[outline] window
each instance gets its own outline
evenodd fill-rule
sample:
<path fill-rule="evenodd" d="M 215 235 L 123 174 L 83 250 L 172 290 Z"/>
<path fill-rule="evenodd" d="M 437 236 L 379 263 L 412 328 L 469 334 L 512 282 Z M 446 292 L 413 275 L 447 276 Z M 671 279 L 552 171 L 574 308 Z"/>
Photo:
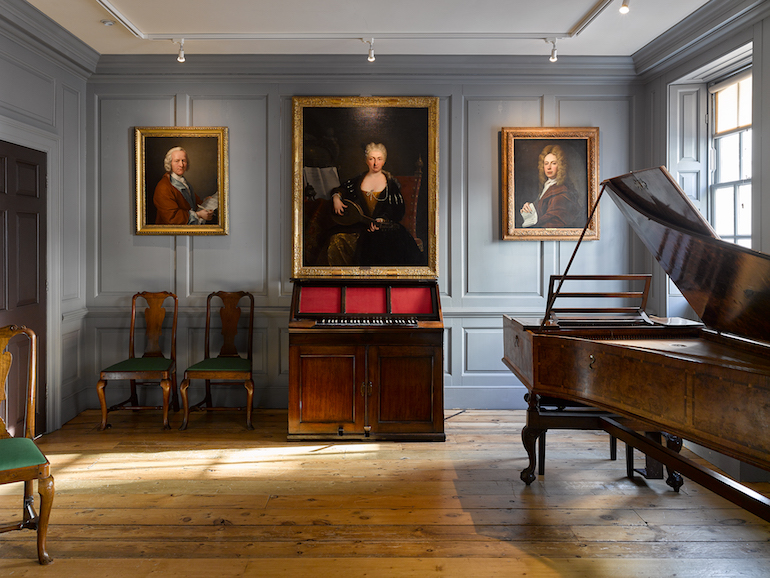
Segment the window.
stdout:
<path fill-rule="evenodd" d="M 751 247 L 752 153 L 752 78 L 750 73 L 745 73 L 711 87 L 712 130 L 711 134 L 712 164 L 710 175 L 710 191 L 712 211 L 712 223 L 718 235 L 724 240 Z"/>

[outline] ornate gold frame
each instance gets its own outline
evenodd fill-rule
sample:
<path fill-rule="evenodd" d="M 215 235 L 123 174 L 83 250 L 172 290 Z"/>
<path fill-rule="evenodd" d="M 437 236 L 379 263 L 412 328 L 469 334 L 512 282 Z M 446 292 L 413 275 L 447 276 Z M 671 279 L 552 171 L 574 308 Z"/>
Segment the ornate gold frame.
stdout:
<path fill-rule="evenodd" d="M 387 278 L 392 277 L 419 278 L 436 278 L 438 274 L 438 128 L 439 101 L 437 97 L 293 97 L 293 240 L 292 271 L 295 278 L 344 277 Z M 418 223 L 426 238 L 422 248 L 427 262 L 422 266 L 319 266 L 305 261 L 306 249 L 316 238 L 306 238 L 305 199 L 303 169 L 305 165 L 305 142 L 311 129 L 309 118 L 306 126 L 306 112 L 314 119 L 327 119 L 325 130 L 331 129 L 342 135 L 355 133 L 357 138 L 384 143 L 383 134 L 388 133 L 390 142 L 387 169 L 394 165 L 400 149 L 419 145 L 427 157 L 418 161 L 423 163 L 421 189 L 427 191 L 427 199 L 422 200 L 423 206 L 418 213 Z M 360 148 L 360 171 L 365 167 L 361 145 L 367 143 L 357 141 L 341 144 L 349 150 Z M 424 114 L 427 126 L 420 126 L 405 121 L 408 114 Z M 339 177 L 341 182 L 355 175 L 349 167 L 354 163 L 350 162 L 340 168 Z M 348 116 L 352 118 L 366 117 L 364 129 L 356 122 L 334 120 Z M 411 112 L 397 109 L 413 109 Z"/>
<path fill-rule="evenodd" d="M 578 128 L 501 128 L 502 211 L 502 240 L 578 240 L 598 197 L 599 127 L 582 127 Z M 540 153 L 547 144 L 558 144 L 563 148 L 579 168 L 575 170 L 571 163 L 569 170 L 573 175 L 573 181 L 580 184 L 576 188 L 581 206 L 581 215 L 575 218 L 575 227 L 553 228 L 522 227 L 520 210 L 524 203 L 536 201 L 543 183 L 538 183 L 539 168 L 537 161 Z M 583 240 L 599 240 L 599 211 L 597 206 L 588 226 Z M 525 190 L 516 191 L 516 184 Z M 586 209 L 582 217 L 582 208 Z"/>
<path fill-rule="evenodd" d="M 136 196 L 136 233 L 142 235 L 227 235 L 229 230 L 228 213 L 229 194 L 228 167 L 228 129 L 224 127 L 135 127 Z M 163 168 L 163 160 L 166 152 L 174 146 L 181 146 L 186 149 L 190 158 L 189 180 L 198 195 L 206 197 L 216 192 L 218 197 L 217 224 L 187 225 L 154 224 L 155 207 L 152 202 L 152 196 L 156 185 L 165 172 Z"/>

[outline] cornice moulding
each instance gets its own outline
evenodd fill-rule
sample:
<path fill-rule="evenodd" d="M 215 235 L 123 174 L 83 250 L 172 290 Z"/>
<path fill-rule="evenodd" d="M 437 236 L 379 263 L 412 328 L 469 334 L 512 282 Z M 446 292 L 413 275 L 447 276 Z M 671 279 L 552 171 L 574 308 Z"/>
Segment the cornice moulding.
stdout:
<path fill-rule="evenodd" d="M 704 42 L 714 43 L 770 15 L 770 3 L 766 0 L 712 0 L 692 15 L 670 29 L 638 51 L 633 56 L 637 74 L 646 78 L 663 73 L 689 58 L 696 51 L 703 47 Z"/>
<path fill-rule="evenodd" d="M 0 0 L 0 30 L 2 34 L 79 76 L 87 79 L 95 71 L 99 56 L 97 52 L 23 0 Z"/>
<path fill-rule="evenodd" d="M 408 81 L 417 79 L 427 82 L 457 82 L 467 78 L 476 81 L 503 82 L 532 80 L 630 82 L 636 79 L 633 63 L 630 57 L 563 57 L 554 65 L 542 56 L 422 56 L 386 55 L 378 57 L 376 63 L 368 63 L 365 57 L 349 55 L 188 55 L 185 64 L 177 63 L 175 59 L 165 55 L 128 56 L 124 55 L 102 55 L 91 82 L 114 82 L 121 79 L 164 80 L 171 78 L 182 81 L 217 78 L 242 79 L 246 81 L 303 81 L 330 82 L 386 79 L 390 82 L 399 80 Z"/>

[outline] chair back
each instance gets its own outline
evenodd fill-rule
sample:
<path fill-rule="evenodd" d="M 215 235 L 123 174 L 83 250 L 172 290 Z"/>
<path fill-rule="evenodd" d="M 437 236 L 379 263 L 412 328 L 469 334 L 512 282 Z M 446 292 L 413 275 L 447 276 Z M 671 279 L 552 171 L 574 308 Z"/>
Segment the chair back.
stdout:
<path fill-rule="evenodd" d="M 238 326 L 241 315 L 241 309 L 238 305 L 242 298 L 249 297 L 249 318 L 247 341 L 247 358 L 252 361 L 254 310 L 254 296 L 248 292 L 230 292 L 220 291 L 209 294 L 207 300 L 205 339 L 205 359 L 211 358 L 210 344 L 212 298 L 217 297 L 223 302 L 219 312 L 221 321 L 221 332 L 223 339 L 223 344 L 219 353 L 218 357 L 240 357 L 235 343 L 238 332 Z"/>
<path fill-rule="evenodd" d="M 5 387 L 12 363 L 12 354 L 6 350 L 11 339 L 18 335 L 26 335 L 30 342 L 29 353 L 29 359 L 27 375 L 27 385 L 25 393 L 24 437 L 34 439 L 35 431 L 35 418 L 37 351 L 36 335 L 34 331 L 23 326 L 10 325 L 0 328 L 0 402 L 5 401 Z M 8 438 L 13 437 L 7 428 L 2 416 L 0 414 L 0 438 Z"/>
<path fill-rule="evenodd" d="M 165 292 L 141 292 L 134 295 L 132 301 L 132 309 L 129 342 L 129 358 L 135 358 L 135 334 L 137 310 L 137 301 L 140 297 L 145 300 L 147 307 L 144 311 L 145 323 L 145 349 L 142 357 L 164 357 L 160 342 L 162 335 L 166 311 L 163 305 L 167 298 L 173 298 L 174 309 L 171 327 L 171 340 L 170 355 L 172 360 L 176 361 L 176 337 L 178 313 L 178 299 L 174 293 L 163 291 Z"/>

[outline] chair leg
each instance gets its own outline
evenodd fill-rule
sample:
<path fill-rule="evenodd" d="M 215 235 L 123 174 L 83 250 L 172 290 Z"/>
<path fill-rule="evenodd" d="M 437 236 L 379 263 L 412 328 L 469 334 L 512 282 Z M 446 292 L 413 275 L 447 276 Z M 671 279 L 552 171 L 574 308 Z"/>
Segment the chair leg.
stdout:
<path fill-rule="evenodd" d="M 180 432 L 186 430 L 188 423 L 190 410 L 188 396 L 188 388 L 190 383 L 189 379 L 185 378 L 180 385 L 180 392 L 182 404 L 183 414 L 183 423 L 179 428 Z"/>
<path fill-rule="evenodd" d="M 42 565 L 50 564 L 53 560 L 46 551 L 46 545 L 47 533 L 54 495 L 54 479 L 52 475 L 46 478 L 38 480 L 38 491 L 41 500 L 40 511 L 37 524 L 37 550 L 39 563 Z"/>
<path fill-rule="evenodd" d="M 213 402 L 211 390 L 211 380 L 207 379 L 205 381 L 205 396 L 203 401 L 202 406 L 206 408 L 210 408 L 213 407 Z"/>
<path fill-rule="evenodd" d="M 34 529 L 37 518 L 34 508 L 33 485 L 33 480 L 26 480 L 24 483 L 23 519 L 21 526 L 23 528 L 30 528 Z"/>
<path fill-rule="evenodd" d="M 254 387 L 254 383 L 252 379 L 245 381 L 245 386 L 247 393 L 246 415 L 247 429 L 252 431 L 254 428 L 252 422 L 252 418 Z"/>
<path fill-rule="evenodd" d="M 177 395 L 177 385 L 176 387 L 177 381 L 176 372 L 174 371 L 171 375 L 171 381 L 172 401 L 173 411 L 176 412 L 180 409 L 179 403 Z"/>
<path fill-rule="evenodd" d="M 108 427 L 107 420 L 108 410 L 106 402 L 105 394 L 104 390 L 106 385 L 106 380 L 102 380 L 100 379 L 97 384 L 97 394 L 99 399 L 101 410 L 101 422 L 99 430 L 102 431 Z"/>
<path fill-rule="evenodd" d="M 129 380 L 130 388 L 130 396 L 128 402 L 123 403 L 130 403 L 130 405 L 137 406 L 139 405 L 138 398 L 136 383 L 136 380 Z"/>
<path fill-rule="evenodd" d="M 169 411 L 169 405 L 171 394 L 171 380 L 165 379 L 160 382 L 162 390 L 163 396 L 163 429 L 170 429 L 169 421 L 168 417 Z"/>

